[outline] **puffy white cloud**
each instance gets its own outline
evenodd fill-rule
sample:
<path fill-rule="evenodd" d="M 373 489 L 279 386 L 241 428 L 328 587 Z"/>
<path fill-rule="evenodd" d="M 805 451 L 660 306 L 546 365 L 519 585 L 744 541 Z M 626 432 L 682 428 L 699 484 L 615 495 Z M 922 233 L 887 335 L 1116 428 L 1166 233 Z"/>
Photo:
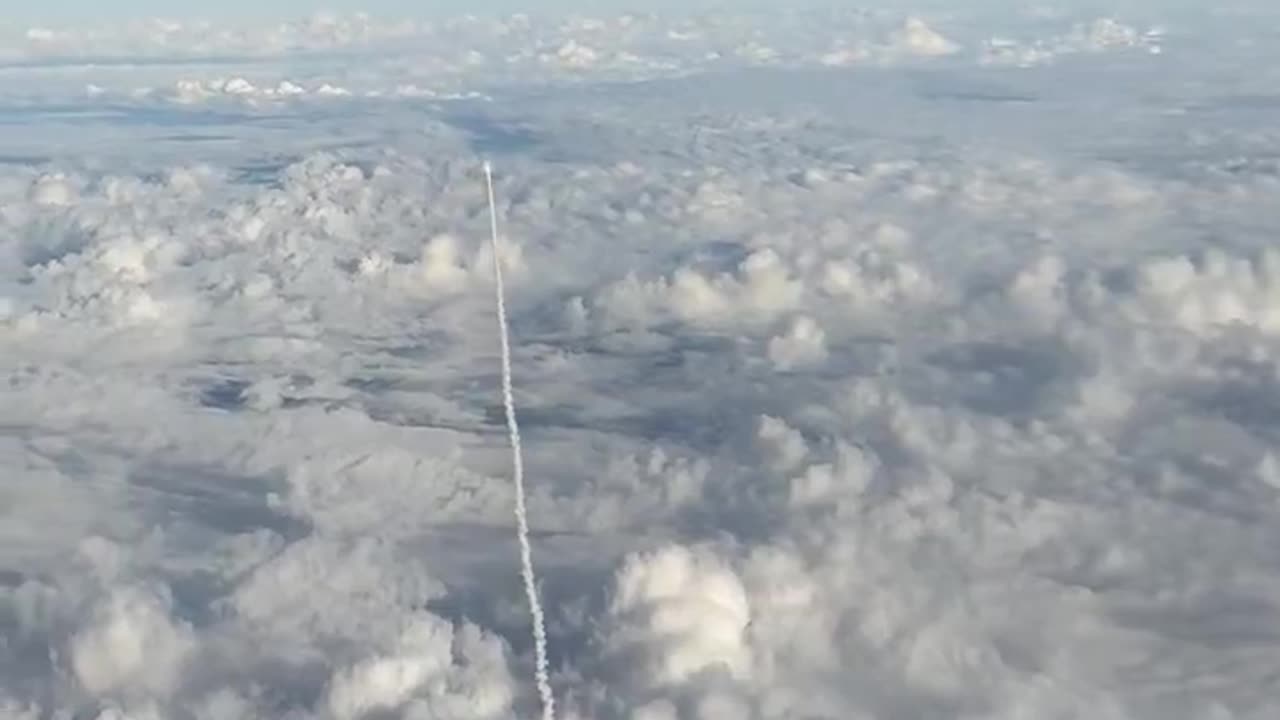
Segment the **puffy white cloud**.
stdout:
<path fill-rule="evenodd" d="M 1137 268 L 1137 295 L 1130 308 L 1146 316 L 1171 322 L 1188 331 L 1200 335 L 1212 333 L 1234 325 L 1243 325 L 1267 334 L 1280 332 L 1280 254 L 1268 250 L 1255 258 L 1235 257 L 1211 248 L 1198 263 L 1186 256 L 1165 257 L 1150 261 Z"/>
<path fill-rule="evenodd" d="M 423 616 L 412 621 L 390 652 L 363 660 L 335 674 L 327 693 L 328 710 L 335 720 L 351 720 L 384 711 L 399 711 L 409 718 L 442 717 L 479 720 L 509 716 L 515 689 L 507 671 L 503 649 L 499 641 L 469 624 L 458 629 L 439 618 Z"/>
<path fill-rule="evenodd" d="M 750 326 L 766 323 L 797 304 L 803 292 L 803 285 L 793 274 L 786 261 L 773 250 L 766 248 L 753 253 L 739 264 L 734 273 L 709 275 L 689 267 L 679 268 L 668 277 L 646 282 L 632 275 L 602 291 L 594 303 L 606 325 L 644 325 L 672 318 L 697 326 L 718 327 Z"/>
<path fill-rule="evenodd" d="M 78 193 L 73 181 L 62 173 L 41 176 L 32 186 L 30 196 L 37 205 L 48 206 L 67 206 L 73 203 Z"/>
<path fill-rule="evenodd" d="M 1028 67 L 1052 62 L 1061 58 L 1084 53 L 1093 54 L 1110 51 L 1124 51 L 1141 50 L 1156 56 L 1163 52 L 1164 31 L 1158 26 L 1141 30 L 1110 17 L 1100 17 L 1090 22 L 1077 24 L 1061 34 L 1024 41 L 1003 36 L 993 37 L 986 42 L 979 55 L 980 62 L 984 64 Z"/>
<path fill-rule="evenodd" d="M 784 334 L 777 335 L 769 341 L 768 355 L 778 369 L 787 370 L 806 365 L 820 362 L 826 358 L 827 354 L 825 333 L 815 320 L 804 315 L 792 321 Z"/>
<path fill-rule="evenodd" d="M 890 39 L 890 46 L 892 51 L 927 57 L 943 56 L 955 53 L 959 50 L 959 46 L 936 31 L 922 19 L 917 17 L 908 17 L 901 29 L 894 32 Z"/>
<path fill-rule="evenodd" d="M 91 614 L 86 625 L 71 640 L 69 651 L 70 665 L 76 679 L 87 692 L 94 696 L 149 697 L 164 698 L 174 692 L 185 673 L 184 663 L 196 645 L 190 625 L 173 620 L 170 613 L 171 601 L 166 594 L 147 588 L 121 588 L 112 592 Z"/>
<path fill-rule="evenodd" d="M 701 672 L 722 673 L 745 681 L 751 674 L 751 654 L 745 642 L 745 632 L 751 620 L 751 610 L 745 590 L 733 569 L 708 550 L 673 545 L 648 553 L 631 556 L 618 571 L 611 593 L 600 642 L 617 681 L 635 685 L 639 691 L 658 690 L 696 681 Z"/>
<path fill-rule="evenodd" d="M 757 434 L 757 441 L 771 468 L 777 471 L 785 472 L 795 468 L 809 454 L 809 448 L 802 434 L 783 420 L 768 416 L 764 416 L 760 418 Z"/>

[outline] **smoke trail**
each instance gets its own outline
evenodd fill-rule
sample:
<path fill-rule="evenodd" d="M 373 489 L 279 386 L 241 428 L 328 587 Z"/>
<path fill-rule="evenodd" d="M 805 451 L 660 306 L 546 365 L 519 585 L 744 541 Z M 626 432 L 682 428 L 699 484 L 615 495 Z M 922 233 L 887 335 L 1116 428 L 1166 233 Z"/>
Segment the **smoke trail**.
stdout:
<path fill-rule="evenodd" d="M 515 492 L 515 512 L 521 557 L 521 568 L 524 585 L 531 612 L 536 664 L 536 682 L 542 706 L 542 720 L 555 720 L 554 697 L 549 683 L 545 623 L 542 608 L 538 597 L 530 543 L 525 496 L 522 449 L 512 388 L 511 357 L 497 218 L 491 166 L 487 160 L 484 165 L 490 213 L 492 247 L 498 320 L 500 333 L 502 365 L 502 391 L 510 443 L 512 449 Z"/>

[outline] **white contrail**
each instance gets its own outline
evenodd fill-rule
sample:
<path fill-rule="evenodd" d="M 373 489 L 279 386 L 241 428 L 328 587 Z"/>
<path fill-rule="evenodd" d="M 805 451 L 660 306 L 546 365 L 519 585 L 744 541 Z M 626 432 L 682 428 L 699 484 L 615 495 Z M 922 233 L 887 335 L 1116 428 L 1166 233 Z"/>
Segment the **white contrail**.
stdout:
<path fill-rule="evenodd" d="M 554 699 L 549 679 L 544 615 L 538 596 L 532 558 L 525 497 L 522 450 L 512 386 L 511 357 L 495 197 L 490 163 L 486 161 L 484 165 L 490 214 L 492 247 L 498 322 L 500 332 L 502 367 L 502 392 L 512 454 L 515 491 L 515 512 L 521 557 L 521 568 L 524 585 L 531 613 L 536 665 L 535 670 L 537 687 L 541 700 L 543 720 L 555 720 Z"/>

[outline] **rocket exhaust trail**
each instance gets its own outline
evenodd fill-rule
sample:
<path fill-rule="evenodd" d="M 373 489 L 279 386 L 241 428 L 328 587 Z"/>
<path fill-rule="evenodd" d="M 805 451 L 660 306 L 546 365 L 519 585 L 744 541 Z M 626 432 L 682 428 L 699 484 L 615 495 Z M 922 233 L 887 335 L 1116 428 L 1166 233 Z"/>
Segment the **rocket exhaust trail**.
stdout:
<path fill-rule="evenodd" d="M 484 166 L 490 216 L 492 249 L 497 311 L 501 345 L 503 401 L 512 455 L 515 492 L 515 514 L 520 553 L 522 579 L 532 617 L 532 629 L 535 653 L 535 678 L 542 708 L 542 720 L 555 720 L 554 698 L 549 680 L 545 620 L 537 592 L 537 583 L 532 560 L 524 484 L 524 471 L 521 442 L 512 387 L 511 356 L 496 207 L 491 166 L 487 160 Z"/>

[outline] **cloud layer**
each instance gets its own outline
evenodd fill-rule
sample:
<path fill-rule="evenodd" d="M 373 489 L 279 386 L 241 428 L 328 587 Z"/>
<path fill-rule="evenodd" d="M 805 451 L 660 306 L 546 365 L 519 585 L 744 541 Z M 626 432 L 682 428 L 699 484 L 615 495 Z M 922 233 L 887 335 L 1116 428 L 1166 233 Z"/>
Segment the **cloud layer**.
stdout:
<path fill-rule="evenodd" d="M 367 21 L 253 30 L 311 39 L 245 71 L 182 69 L 178 92 L 130 93 L 174 80 L 172 69 L 72 73 L 102 89 L 68 105 L 41 101 L 42 86 L 7 89 L 0 163 L 0 338 L 6 350 L 0 517 L 0 717 L 510 719 L 535 712 L 528 616 L 517 573 L 479 155 L 496 161 L 535 554 L 547 607 L 553 684 L 565 718 L 635 720 L 975 718 L 1260 719 L 1275 714 L 1280 583 L 1273 556 L 1279 533 L 1280 277 L 1277 147 L 1264 96 L 1224 96 L 1210 38 L 1065 15 L 1022 25 L 1024 40 L 983 46 L 977 19 L 923 13 L 874 15 L 859 34 L 812 43 L 816 28 L 784 13 L 767 29 L 728 18 L 568 20 L 539 31 L 460 20 L 455 33 L 522 37 L 511 74 L 455 74 L 457 97 L 368 97 L 367 90 L 404 84 L 410 50 L 356 78 L 305 52 L 426 37 Z M 672 65 L 611 83 L 625 53 Z M 30 43 L 81 42 L 36 32 Z"/>

